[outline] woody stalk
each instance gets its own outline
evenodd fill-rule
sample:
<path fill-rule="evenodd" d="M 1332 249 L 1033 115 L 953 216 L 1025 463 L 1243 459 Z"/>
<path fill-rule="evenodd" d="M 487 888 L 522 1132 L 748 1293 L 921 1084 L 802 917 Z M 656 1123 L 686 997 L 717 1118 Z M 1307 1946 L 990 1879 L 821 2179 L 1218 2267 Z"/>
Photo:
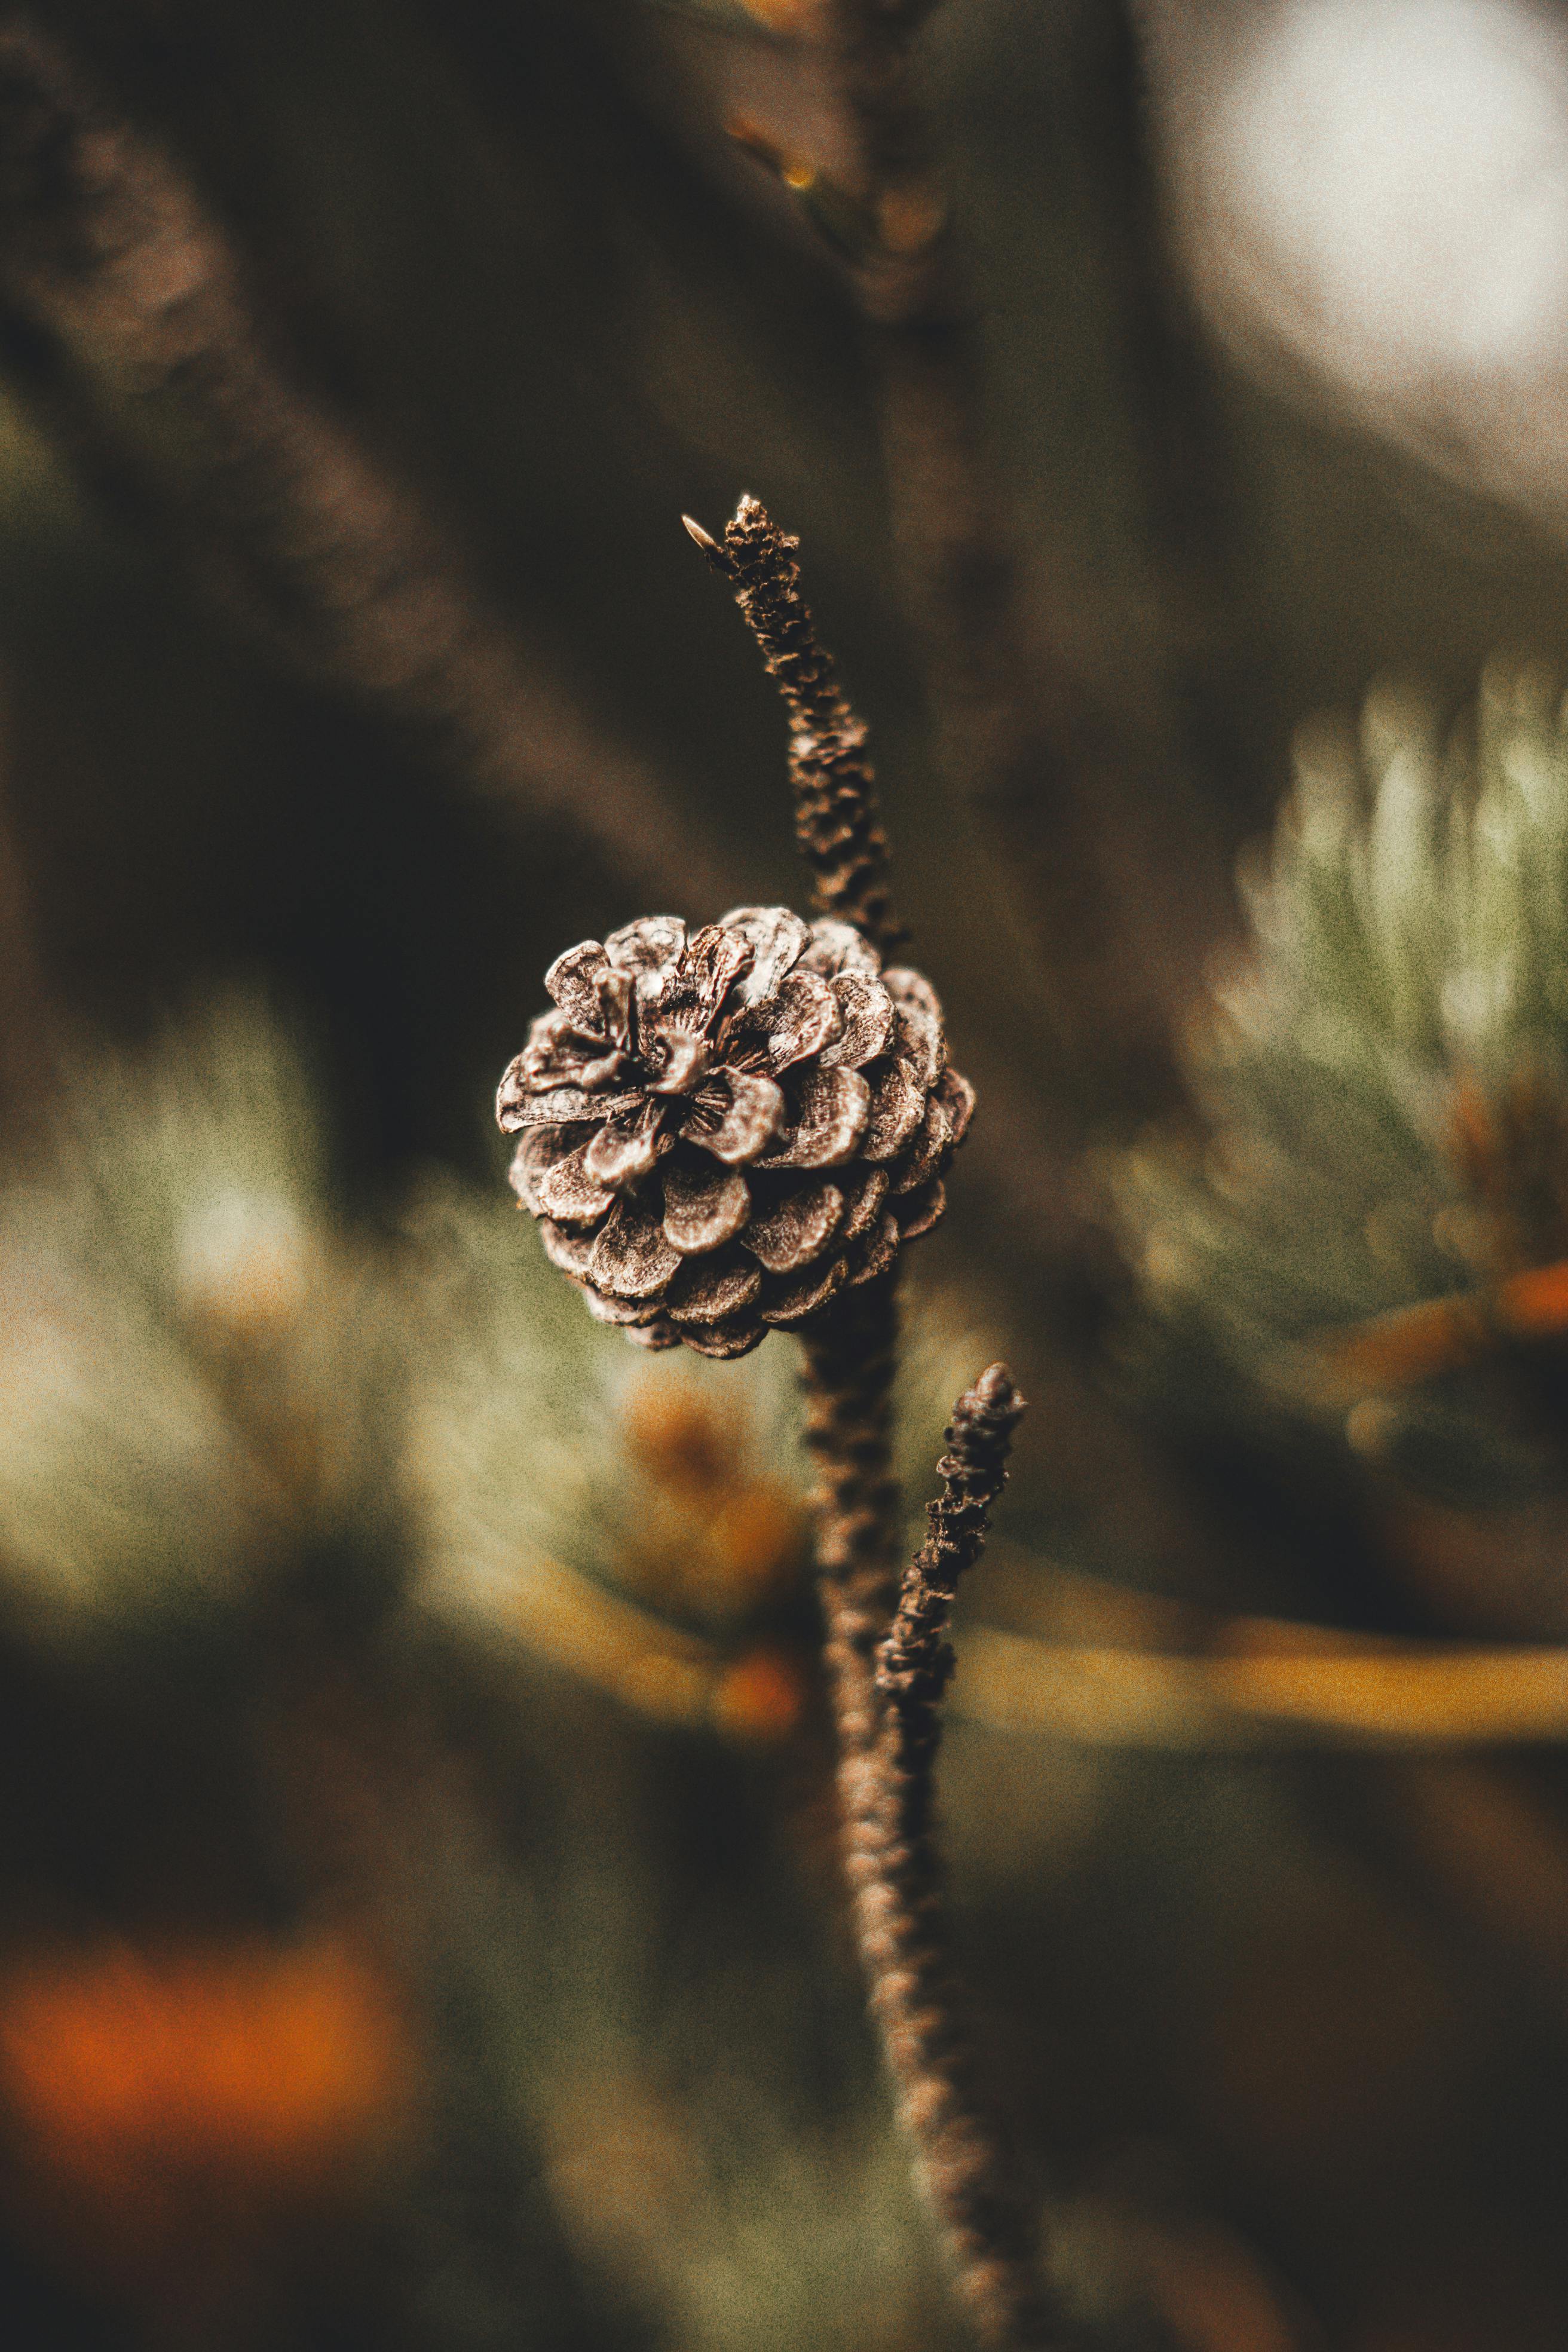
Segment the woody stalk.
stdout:
<path fill-rule="evenodd" d="M 545 977 L 552 1002 L 500 1081 L 498 1119 L 518 1139 L 510 1179 L 552 1260 L 580 1291 L 588 1312 L 641 1346 L 739 1357 L 777 1329 L 799 1334 L 807 1405 L 805 1442 L 816 1464 L 816 1545 L 850 1898 L 872 2008 L 924 2192 L 980 2342 L 1034 2348 L 1058 2339 L 1042 2302 L 1013 2173 L 971 2088 L 948 1973 L 930 1797 L 940 1696 L 952 1664 L 944 1623 L 958 1577 L 978 1558 L 1021 1402 L 1003 1366 L 994 1366 L 956 1405 L 928 1542 L 900 1579 L 898 1495 L 889 1470 L 889 1399 L 898 1350 L 898 1272 L 903 1246 L 932 1228 L 944 1211 L 943 1172 L 972 1117 L 974 1092 L 949 1060 L 940 1002 L 918 971 L 886 961 L 902 941 L 865 739 L 801 594 L 795 541 L 747 497 L 718 541 L 688 519 L 687 530 L 733 593 L 786 705 L 797 841 L 814 879 L 815 919 L 778 908 L 742 907 L 695 930 L 676 916 L 649 916 L 559 956 Z"/>

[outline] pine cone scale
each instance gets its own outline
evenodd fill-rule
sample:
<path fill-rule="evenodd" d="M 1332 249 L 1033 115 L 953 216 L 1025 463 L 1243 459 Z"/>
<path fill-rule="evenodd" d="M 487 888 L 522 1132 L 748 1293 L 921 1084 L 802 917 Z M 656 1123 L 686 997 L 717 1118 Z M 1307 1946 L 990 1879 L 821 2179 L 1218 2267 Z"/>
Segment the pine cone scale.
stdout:
<path fill-rule="evenodd" d="M 629 1194 L 618 1198 L 599 1230 L 591 1262 L 591 1277 L 596 1288 L 615 1297 L 634 1300 L 662 1297 L 684 1262 L 663 1237 L 662 1221 Z"/>
<path fill-rule="evenodd" d="M 593 1231 L 575 1230 L 542 1216 L 539 1223 L 542 1244 L 551 1263 L 574 1280 L 586 1282 L 589 1278 L 594 1250 L 597 1236 Z"/>
<path fill-rule="evenodd" d="M 663 1175 L 664 1233 L 671 1246 L 683 1255 L 700 1255 L 721 1246 L 737 1234 L 752 1214 L 752 1196 L 744 1176 L 733 1169 L 717 1169 L 706 1173 L 672 1160 Z"/>
<path fill-rule="evenodd" d="M 847 1283 L 849 1273 L 848 1260 L 841 1255 L 825 1266 L 808 1267 L 805 1272 L 778 1286 L 761 1303 L 759 1310 L 763 1322 L 781 1328 L 801 1323 L 820 1311 Z"/>
<path fill-rule="evenodd" d="M 846 1242 L 858 1240 L 877 1224 L 889 1189 L 889 1180 L 885 1168 L 868 1167 L 857 1183 L 847 1191 L 847 1206 L 841 1236 Z"/>
<path fill-rule="evenodd" d="M 731 1166 L 748 1164 L 756 1160 L 763 1145 L 781 1130 L 784 1118 L 784 1096 L 775 1082 L 761 1075 L 740 1071 L 721 1071 L 695 1098 L 695 1108 L 680 1129 L 683 1139 L 700 1145 L 714 1160 Z"/>
<path fill-rule="evenodd" d="M 876 1278 L 889 1269 L 895 1261 L 902 1241 L 919 1237 L 914 1231 L 901 1231 L 896 1215 L 886 1212 L 879 1219 L 875 1232 L 867 1246 L 863 1264 L 859 1271 L 852 1276 L 852 1287 Z M 931 1221 L 933 1225 L 937 1219 L 933 1216 Z"/>
<path fill-rule="evenodd" d="M 811 942 L 811 928 L 790 909 L 780 908 L 745 908 L 735 909 L 723 919 L 723 926 L 741 934 L 752 948 L 752 969 L 740 981 L 736 989 L 737 1003 L 742 1007 L 752 1007 L 773 996 L 784 979 L 796 968 Z"/>
<path fill-rule="evenodd" d="M 909 1205 L 896 1216 L 900 1240 L 904 1242 L 918 1238 L 933 1229 L 945 1212 L 945 1186 L 939 1178 L 910 1197 Z"/>
<path fill-rule="evenodd" d="M 902 1064 L 895 1063 L 878 1076 L 870 1103 L 867 1130 L 861 1148 L 863 1157 L 874 1163 L 894 1160 L 914 1136 L 926 1110 L 927 1096 Z"/>
<path fill-rule="evenodd" d="M 791 1192 L 765 1215 L 753 1217 L 743 1236 L 743 1244 L 769 1272 L 781 1275 L 794 1273 L 820 1255 L 842 1221 L 846 1198 L 838 1187 L 826 1181 Z"/>
<path fill-rule="evenodd" d="M 545 987 L 569 1023 L 584 1037 L 605 1037 L 618 1046 L 626 1044 L 631 992 L 629 977 L 616 970 L 601 943 L 591 940 L 565 952 L 546 971 Z"/>
<path fill-rule="evenodd" d="M 538 1176 L 535 1191 L 544 1214 L 563 1223 L 598 1223 L 616 1205 L 616 1192 L 595 1179 L 588 1171 L 587 1159 L 598 1141 L 597 1137 L 577 1147 Z"/>
<path fill-rule="evenodd" d="M 802 954 L 800 970 L 821 972 L 832 977 L 847 972 L 874 980 L 880 976 L 880 961 L 874 948 L 854 926 L 837 918 L 819 919 L 811 928 L 812 945 Z"/>
<path fill-rule="evenodd" d="M 727 1360 L 748 1354 L 766 1336 L 766 1327 L 757 1319 L 742 1315 L 730 1322 L 705 1327 L 696 1326 L 679 1329 L 670 1326 L 677 1339 L 704 1356 Z M 645 1339 L 641 1344 L 671 1344 L 668 1340 L 658 1342 Z"/>
<path fill-rule="evenodd" d="M 860 1072 L 840 1068 L 811 1071 L 794 1089 L 794 1119 L 780 1148 L 758 1160 L 760 1168 L 818 1169 L 844 1164 L 854 1157 L 871 1110 L 871 1089 Z"/>
<path fill-rule="evenodd" d="M 529 1087 L 517 1075 L 523 1056 L 519 1056 L 506 1073 L 498 1099 L 498 1120 L 506 1133 L 530 1127 L 579 1124 L 590 1120 L 596 1124 L 609 1117 L 630 1112 L 637 1108 L 642 1097 L 631 1091 L 612 1096 L 588 1091 L 584 1087 L 555 1087 L 541 1092 Z"/>
<path fill-rule="evenodd" d="M 748 1007 L 725 1024 L 721 1041 L 727 1060 L 735 1067 L 768 1066 L 778 1072 L 807 1059 L 822 1060 L 825 1050 L 842 1034 L 843 1020 L 838 999 L 831 983 L 820 974 L 793 971 L 781 982 L 774 997 Z"/>
<path fill-rule="evenodd" d="M 586 1146 L 583 1155 L 583 1170 L 587 1179 L 615 1193 L 621 1192 L 647 1174 L 674 1139 L 662 1132 L 651 1105 L 642 1105 L 637 1112 L 609 1119 Z"/>
<path fill-rule="evenodd" d="M 843 1066 L 858 1069 L 885 1050 L 893 1027 L 895 1006 L 885 987 L 860 973 L 846 971 L 832 982 L 841 1023 L 839 1034 L 817 1054 L 822 1067 Z"/>
<path fill-rule="evenodd" d="M 963 1141 L 974 1111 L 976 1101 L 975 1091 L 972 1084 L 949 1065 L 941 1075 L 936 1092 L 948 1116 L 954 1147 Z"/>
<path fill-rule="evenodd" d="M 923 1122 L 911 1141 L 897 1179 L 890 1188 L 896 1198 L 916 1190 L 935 1174 L 952 1148 L 952 1125 L 942 1102 L 934 1095 L 927 1100 Z"/>
<path fill-rule="evenodd" d="M 666 1301 L 666 1310 L 673 1322 L 707 1326 L 731 1319 L 756 1302 L 762 1289 L 763 1276 L 761 1267 L 736 1249 L 719 1259 L 689 1260 L 673 1284 Z"/>

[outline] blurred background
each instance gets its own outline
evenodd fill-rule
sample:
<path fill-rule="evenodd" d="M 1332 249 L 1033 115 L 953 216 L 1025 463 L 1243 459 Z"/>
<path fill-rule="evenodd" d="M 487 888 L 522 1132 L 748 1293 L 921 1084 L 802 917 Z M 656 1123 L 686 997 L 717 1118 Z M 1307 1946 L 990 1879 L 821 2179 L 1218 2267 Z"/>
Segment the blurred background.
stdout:
<path fill-rule="evenodd" d="M 1194 1024 L 1250 936 L 1233 876 L 1275 825 L 1300 721 L 1394 678 L 1345 761 L 1366 793 L 1462 716 L 1489 660 L 1568 663 L 1568 13 L 1515 0 L 952 0 L 914 24 L 919 153 L 889 158 L 828 0 L 47 0 L 0 34 L 0 2329 L 16 2347 L 929 2352 L 958 2344 L 879 2077 L 838 1892 L 790 1341 L 732 1366 L 640 1357 L 584 1318 L 510 1199 L 489 1106 L 560 950 L 647 911 L 795 900 L 782 713 L 730 601 L 679 529 L 754 491 L 800 540 L 808 595 L 872 735 L 904 909 L 983 1110 L 911 1279 L 899 1449 L 915 1528 L 950 1402 L 984 1362 L 1007 1355 L 1033 1402 L 991 1554 L 964 1601 L 941 1797 L 979 2063 L 1032 2170 L 1053 2276 L 1087 2343 L 1207 2352 L 1531 2352 L 1568 2338 L 1568 1671 L 1559 1324 L 1532 1360 L 1528 1463 L 1507 1401 L 1461 1394 L 1468 1484 L 1387 1445 L 1364 1398 L 1302 1408 L 1241 1349 L 1148 1341 L 1146 1220 L 1186 1213 L 1122 1181 L 1157 1131 L 1205 1167 Z M 1333 1169 L 1320 1222 L 1298 1232 L 1347 1323 L 1422 1301 L 1457 1276 L 1357 1273 L 1374 1212 Z M 1557 684 L 1515 689 L 1490 669 L 1504 772 L 1528 701 L 1545 793 L 1568 807 Z M 1418 1120 L 1387 1192 L 1416 1198 L 1442 1151 Z M 1266 1252 L 1243 1269 L 1262 1329 L 1286 1278 Z M 1522 1264 L 1568 1259 L 1557 1206 Z M 1327 1152 L 1308 1083 L 1291 1150 Z"/>

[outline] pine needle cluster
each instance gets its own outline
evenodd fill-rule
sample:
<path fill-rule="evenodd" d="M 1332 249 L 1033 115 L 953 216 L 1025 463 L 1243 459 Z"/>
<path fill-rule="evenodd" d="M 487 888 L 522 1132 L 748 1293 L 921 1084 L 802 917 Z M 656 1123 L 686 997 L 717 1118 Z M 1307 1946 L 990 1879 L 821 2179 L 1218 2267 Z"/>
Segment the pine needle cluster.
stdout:
<path fill-rule="evenodd" d="M 172 1630 L 235 1622 L 289 1564 L 370 1558 L 386 1536 L 384 1465 L 393 1428 L 391 1369 L 399 1309 L 369 1237 L 350 1235 L 333 1212 L 323 1136 L 307 1065 L 258 996 L 224 994 L 139 1052 L 79 1047 L 45 1148 L 5 1171 L 0 1187 L 0 1391 L 5 1397 L 7 1442 L 0 1456 L 0 1608 L 24 1629 L 71 1640 L 163 1623 Z"/>
<path fill-rule="evenodd" d="M 1189 1083 L 1207 1131 L 1201 1141 L 1162 1135 L 1115 1164 L 1111 1181 L 1149 1307 L 1136 1350 L 1156 1393 L 1185 1411 L 1326 1428 L 1418 1487 L 1458 1501 L 1496 1501 L 1558 1486 L 1565 1466 L 1555 1411 L 1568 1353 L 1568 728 L 1560 677 L 1542 667 L 1499 659 L 1487 669 L 1474 705 L 1450 722 L 1430 698 L 1390 688 L 1373 693 L 1356 728 L 1323 722 L 1301 734 L 1294 785 L 1268 859 L 1241 877 L 1253 946 L 1247 965 L 1219 986 L 1188 1041 Z"/>
<path fill-rule="evenodd" d="M 0 1171 L 0 1385 L 8 1423 L 0 1465 L 0 1612 L 24 1637 L 114 1645 L 133 1629 L 222 1637 L 291 1591 L 371 1613 L 398 1603 L 489 1650 L 500 1633 L 639 1708 L 743 1732 L 788 1727 L 800 1703 L 758 1642 L 772 1630 L 808 1648 L 806 1504 L 797 1383 L 784 1350 L 734 1366 L 637 1355 L 584 1317 L 551 1266 L 519 1241 L 520 1211 L 505 1197 L 434 1173 L 380 1219 L 344 1213 L 317 1075 L 288 1024 L 257 993 L 217 994 L 139 1052 L 79 1046 L 44 1153 Z M 940 1399 L 973 1345 L 937 1304 L 916 1319 L 898 1448 L 913 1493 L 940 1436 Z"/>

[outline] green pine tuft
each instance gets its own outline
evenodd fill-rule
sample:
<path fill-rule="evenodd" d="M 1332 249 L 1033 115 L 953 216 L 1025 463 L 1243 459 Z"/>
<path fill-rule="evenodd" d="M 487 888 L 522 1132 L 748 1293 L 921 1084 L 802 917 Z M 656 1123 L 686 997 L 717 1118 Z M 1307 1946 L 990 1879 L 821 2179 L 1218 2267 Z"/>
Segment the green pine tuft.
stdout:
<path fill-rule="evenodd" d="M 1568 1260 L 1568 720 L 1560 677 L 1538 665 L 1498 659 L 1488 667 L 1474 706 L 1447 724 L 1431 699 L 1402 688 L 1373 691 L 1356 727 L 1320 721 L 1298 740 L 1294 793 L 1279 817 L 1270 858 L 1241 877 L 1253 950 L 1193 1025 L 1186 1059 L 1204 1137 L 1159 1135 L 1116 1162 L 1114 1200 L 1146 1307 L 1133 1350 L 1145 1380 L 1189 1415 L 1334 1431 L 1355 1451 L 1447 1500 L 1499 1501 L 1560 1484 L 1568 1469 L 1559 1402 L 1568 1374 L 1568 1311 L 1559 1315 L 1551 1269 Z"/>

